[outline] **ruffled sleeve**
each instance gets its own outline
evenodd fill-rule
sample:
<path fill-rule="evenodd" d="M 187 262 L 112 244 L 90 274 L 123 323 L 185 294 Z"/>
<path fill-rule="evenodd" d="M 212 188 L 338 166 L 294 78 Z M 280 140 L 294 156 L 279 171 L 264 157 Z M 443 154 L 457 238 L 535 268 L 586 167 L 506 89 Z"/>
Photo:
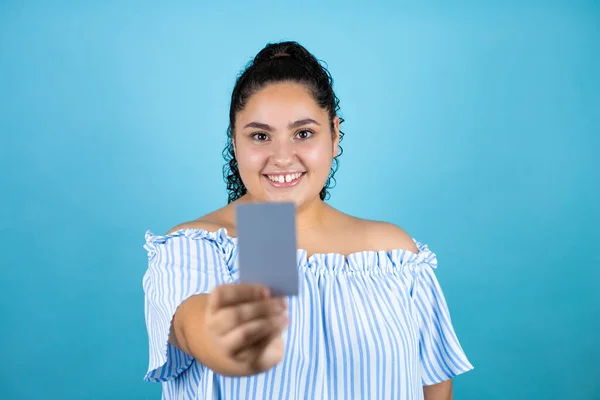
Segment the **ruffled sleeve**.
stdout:
<path fill-rule="evenodd" d="M 144 246 L 148 253 L 148 267 L 143 279 L 143 286 L 145 297 L 145 318 L 149 341 L 149 367 L 144 379 L 150 382 L 164 382 L 175 378 L 190 366 L 194 359 L 169 343 L 168 339 L 174 314 L 179 305 L 190 296 L 209 292 L 220 284 L 233 282 L 226 260 L 226 254 L 224 250 L 223 235 L 198 230 L 184 229 L 165 236 L 157 236 L 148 231 L 145 236 L 146 242 Z"/>
<path fill-rule="evenodd" d="M 448 307 L 440 285 L 436 277 L 437 259 L 434 253 L 430 251 L 426 245 L 416 242 L 419 252 L 418 257 L 411 263 L 414 267 L 415 279 L 412 295 L 416 309 L 417 318 L 419 325 L 419 335 L 422 384 L 426 386 L 442 382 L 455 376 L 473 369 L 460 344 L 452 324 Z"/>

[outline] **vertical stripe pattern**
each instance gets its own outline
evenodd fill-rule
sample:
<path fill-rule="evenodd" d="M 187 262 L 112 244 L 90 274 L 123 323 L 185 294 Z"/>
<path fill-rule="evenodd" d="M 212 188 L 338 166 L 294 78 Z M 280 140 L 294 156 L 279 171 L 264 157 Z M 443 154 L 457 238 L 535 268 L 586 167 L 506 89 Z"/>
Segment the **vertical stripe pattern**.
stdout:
<path fill-rule="evenodd" d="M 145 314 L 149 345 L 149 366 L 144 380 L 163 383 L 163 399 L 353 399 L 423 399 L 423 386 L 441 382 L 473 368 L 466 357 L 454 331 L 445 298 L 434 273 L 438 260 L 425 244 L 415 241 L 419 250 L 418 254 L 399 249 L 390 251 L 362 251 L 345 256 L 338 254 L 316 254 L 308 257 L 304 250 L 298 250 L 299 296 L 289 299 L 290 324 L 283 334 L 286 350 L 284 360 L 268 372 L 249 377 L 225 377 L 217 374 L 168 343 L 170 325 L 176 309 L 182 301 L 192 295 L 209 292 L 220 284 L 237 282 L 239 278 L 237 263 L 237 238 L 231 238 L 224 228 L 214 232 L 197 229 L 183 229 L 166 236 L 158 236 L 147 231 L 145 248 L 148 253 L 148 268 L 143 278 L 145 298 Z"/>

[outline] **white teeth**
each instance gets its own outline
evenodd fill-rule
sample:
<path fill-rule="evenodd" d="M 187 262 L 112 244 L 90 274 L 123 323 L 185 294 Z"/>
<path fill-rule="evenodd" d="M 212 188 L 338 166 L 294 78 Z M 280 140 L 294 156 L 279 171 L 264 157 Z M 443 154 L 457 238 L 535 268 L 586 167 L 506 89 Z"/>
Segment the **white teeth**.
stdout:
<path fill-rule="evenodd" d="M 277 175 L 267 175 L 270 180 L 276 182 L 280 183 L 284 183 L 284 182 L 288 183 L 299 178 L 302 174 L 303 173 L 293 173 L 295 174 Z"/>

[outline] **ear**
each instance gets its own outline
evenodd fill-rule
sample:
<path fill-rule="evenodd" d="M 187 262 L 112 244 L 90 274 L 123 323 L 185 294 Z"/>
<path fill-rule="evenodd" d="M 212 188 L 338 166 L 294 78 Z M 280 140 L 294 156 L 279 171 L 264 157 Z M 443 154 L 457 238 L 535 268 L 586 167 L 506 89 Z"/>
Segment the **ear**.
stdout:
<path fill-rule="evenodd" d="M 232 137 L 232 145 L 233 149 L 234 157 L 236 157 L 236 146 L 235 137 Z"/>
<path fill-rule="evenodd" d="M 338 154 L 339 150 L 340 134 L 340 121 L 338 116 L 336 115 L 333 120 L 333 126 L 334 130 L 333 135 L 333 157 L 335 158 Z"/>

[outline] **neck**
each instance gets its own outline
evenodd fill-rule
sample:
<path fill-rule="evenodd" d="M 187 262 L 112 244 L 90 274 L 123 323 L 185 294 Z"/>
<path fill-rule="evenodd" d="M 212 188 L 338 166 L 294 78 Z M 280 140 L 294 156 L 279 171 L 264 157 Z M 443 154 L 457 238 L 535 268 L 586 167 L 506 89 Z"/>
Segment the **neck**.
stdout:
<path fill-rule="evenodd" d="M 296 222 L 297 230 L 301 232 L 302 231 L 310 230 L 322 224 L 330 207 L 318 197 L 316 199 L 297 208 L 296 217 Z"/>
<path fill-rule="evenodd" d="M 299 206 L 296 209 L 296 227 L 299 232 L 313 229 L 322 224 L 327 215 L 330 210 L 330 206 L 328 205 L 317 196 L 315 199 Z M 251 202 L 255 201 L 248 193 L 239 199 L 238 202 Z"/>

